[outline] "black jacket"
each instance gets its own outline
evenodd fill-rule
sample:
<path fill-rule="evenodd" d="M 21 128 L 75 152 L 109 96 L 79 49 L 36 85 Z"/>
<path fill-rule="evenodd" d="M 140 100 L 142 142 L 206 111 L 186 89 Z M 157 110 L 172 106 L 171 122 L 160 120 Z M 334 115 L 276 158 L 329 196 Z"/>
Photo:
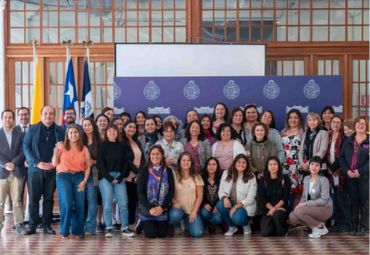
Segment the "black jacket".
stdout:
<path fill-rule="evenodd" d="M 135 157 L 134 154 L 133 150 L 131 146 L 128 141 L 123 141 L 122 143 L 127 153 L 128 163 L 128 171 L 132 171 L 137 174 L 141 171 L 140 170 L 144 168 L 145 164 L 145 156 L 143 151 L 141 147 L 141 144 L 137 141 L 135 141 L 141 152 L 141 157 L 140 164 L 139 168 L 136 167 L 133 162 Z"/>

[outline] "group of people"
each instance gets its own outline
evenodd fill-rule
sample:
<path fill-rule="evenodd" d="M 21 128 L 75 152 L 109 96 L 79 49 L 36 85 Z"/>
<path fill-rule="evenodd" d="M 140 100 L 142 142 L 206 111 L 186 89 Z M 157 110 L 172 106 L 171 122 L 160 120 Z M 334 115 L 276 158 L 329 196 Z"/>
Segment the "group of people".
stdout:
<path fill-rule="evenodd" d="M 42 226 L 45 234 L 56 234 L 52 227 L 53 215 L 53 199 L 56 188 L 58 193 L 60 216 L 60 235 L 64 239 L 94 235 L 98 232 L 104 232 L 106 237 L 112 237 L 115 228 L 119 222 L 122 235 L 130 237 L 136 235 L 130 226 L 136 224 L 136 233 L 142 232 L 149 238 L 166 237 L 169 232 L 186 232 L 193 237 L 201 237 L 206 229 L 211 235 L 222 229 L 225 236 L 231 236 L 239 231 L 249 235 L 258 228 L 262 236 L 285 235 L 289 226 L 304 225 L 310 229 L 309 238 L 319 238 L 328 233 L 328 226 L 339 232 L 350 232 L 355 235 L 365 234 L 369 227 L 369 130 L 367 117 L 359 117 L 354 120 L 345 120 L 329 106 L 325 107 L 320 114 L 310 112 L 304 121 L 300 111 L 294 108 L 287 113 L 282 132 L 277 130 L 273 111 L 267 110 L 259 113 L 255 104 L 229 110 L 224 103 L 216 103 L 213 116 L 205 115 L 201 116 L 194 110 L 189 110 L 183 123 L 175 116 L 171 115 L 163 119 L 158 115 L 148 116 L 140 110 L 132 119 L 128 112 L 115 116 L 112 108 L 107 107 L 95 118 L 85 118 L 77 125 L 75 109 L 66 109 L 63 114 L 64 126 L 58 126 L 55 122 L 55 109 L 50 106 L 44 106 L 41 113 L 41 121 L 36 125 L 29 126 L 30 110 L 22 106 L 17 112 L 19 125 L 15 125 L 15 113 L 8 109 L 1 113 L 2 127 L 0 131 L 0 231 L 4 223 L 4 202 L 9 193 L 13 206 L 15 230 L 26 235 L 35 234 L 40 221 L 40 199 L 42 198 Z M 24 219 L 23 199 L 26 183 L 29 218 L 27 226 Z"/>

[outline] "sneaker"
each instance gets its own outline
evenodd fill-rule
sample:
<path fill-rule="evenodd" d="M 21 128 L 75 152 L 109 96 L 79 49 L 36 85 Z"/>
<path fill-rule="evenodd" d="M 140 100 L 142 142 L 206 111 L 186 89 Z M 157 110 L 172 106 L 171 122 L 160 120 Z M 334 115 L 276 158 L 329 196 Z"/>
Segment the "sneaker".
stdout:
<path fill-rule="evenodd" d="M 22 233 L 25 229 L 24 225 L 22 224 L 18 224 L 15 229 L 17 233 Z"/>
<path fill-rule="evenodd" d="M 323 234 L 324 229 L 323 228 L 319 228 L 314 227 L 313 226 L 312 231 L 309 235 L 308 234 L 309 238 L 320 238 Z"/>
<path fill-rule="evenodd" d="M 123 231 L 122 229 L 122 234 L 123 236 L 132 237 L 135 235 L 134 232 L 129 229 L 124 229 Z"/>
<path fill-rule="evenodd" d="M 244 226 L 243 225 L 244 235 L 251 235 L 252 233 L 252 231 L 250 225 L 249 224 Z"/>
<path fill-rule="evenodd" d="M 113 230 L 112 229 L 108 229 L 105 235 L 106 238 L 111 238 L 113 233 Z"/>
<path fill-rule="evenodd" d="M 327 234 L 329 232 L 325 225 L 322 225 L 322 230 L 321 228 L 322 231 L 322 235 L 321 233 L 322 236 Z"/>
<path fill-rule="evenodd" d="M 230 226 L 228 230 L 224 235 L 227 236 L 233 236 L 238 230 L 239 229 L 235 226 Z"/>
<path fill-rule="evenodd" d="M 141 234 L 142 232 L 142 228 L 140 222 L 141 224 L 141 220 L 139 218 L 135 227 L 135 230 L 136 234 Z"/>
<path fill-rule="evenodd" d="M 105 232 L 105 228 L 104 224 L 100 223 L 97 225 L 97 227 L 96 232 L 99 233 L 104 233 Z"/>

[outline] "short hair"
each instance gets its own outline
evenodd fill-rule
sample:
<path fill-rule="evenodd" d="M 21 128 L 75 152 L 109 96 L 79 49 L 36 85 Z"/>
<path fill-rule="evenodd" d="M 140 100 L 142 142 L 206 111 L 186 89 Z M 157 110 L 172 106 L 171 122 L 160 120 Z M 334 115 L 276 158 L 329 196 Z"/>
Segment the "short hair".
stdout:
<path fill-rule="evenodd" d="M 233 139 L 233 140 L 237 138 L 237 135 L 235 129 L 233 128 L 232 127 L 230 123 L 223 123 L 221 124 L 220 124 L 217 130 L 216 138 L 219 142 L 221 139 L 221 133 L 225 128 L 229 128 L 231 133 L 231 139 Z"/>
<path fill-rule="evenodd" d="M 269 128 L 276 128 L 276 123 L 275 119 L 274 114 L 271 110 L 264 110 L 261 114 L 261 119 L 262 117 L 265 113 L 270 113 L 271 117 L 271 122 L 269 126 Z"/>
<path fill-rule="evenodd" d="M 76 115 L 76 112 L 74 107 L 67 107 L 63 112 L 65 113 L 67 111 L 72 110 L 75 115 Z"/>
<path fill-rule="evenodd" d="M 347 119 L 343 121 L 343 127 L 346 126 L 353 130 L 354 130 L 354 120 L 352 119 Z"/>
<path fill-rule="evenodd" d="M 166 129 L 170 128 L 171 129 L 175 132 L 176 132 L 176 129 L 174 125 L 171 121 L 165 121 L 163 124 L 163 133 Z"/>
<path fill-rule="evenodd" d="M 325 111 L 326 112 L 328 110 L 329 110 L 331 114 L 335 114 L 334 108 L 331 106 L 325 106 L 322 110 L 320 114 L 321 119 Z"/>
<path fill-rule="evenodd" d="M 321 157 L 317 156 L 314 156 L 310 158 L 309 163 L 311 164 L 312 163 L 316 163 L 320 164 L 320 168 L 322 165 L 322 161 Z"/>
<path fill-rule="evenodd" d="M 49 107 L 53 109 L 54 115 L 56 114 L 55 108 L 53 106 L 49 105 L 44 105 L 46 106 L 43 106 L 41 110 L 41 115 L 43 111 L 46 107 Z"/>
<path fill-rule="evenodd" d="M 257 121 L 261 120 L 260 119 L 260 114 L 258 110 L 256 105 L 254 104 L 248 104 L 250 105 L 246 105 L 243 112 L 245 117 L 246 115 L 246 111 L 251 108 L 255 108 L 255 109 L 257 113 Z"/>
<path fill-rule="evenodd" d="M 298 117 L 299 121 L 299 128 L 303 129 L 304 127 L 304 120 L 302 114 L 298 109 L 294 108 L 290 110 L 289 110 L 287 114 L 286 114 L 284 126 L 285 130 L 288 130 L 290 128 L 289 123 L 289 119 L 291 114 L 295 113 Z"/>
<path fill-rule="evenodd" d="M 3 119 L 3 117 L 4 113 L 9 112 L 12 114 L 13 119 L 15 119 L 15 113 L 10 109 L 6 109 L 2 111 L 4 112 L 1 113 L 1 119 Z"/>
<path fill-rule="evenodd" d="M 113 129 L 117 131 L 117 141 L 121 142 L 122 140 L 121 136 L 119 134 L 118 129 L 116 125 L 112 123 L 109 123 L 107 126 L 106 130 L 105 131 L 105 141 L 108 141 L 108 136 L 107 134 L 109 129 Z"/>
<path fill-rule="evenodd" d="M 130 120 L 131 118 L 131 114 L 127 112 L 122 112 L 119 116 L 121 119 L 123 116 L 127 116 Z"/>
<path fill-rule="evenodd" d="M 26 107 L 22 106 L 23 107 L 18 108 L 17 113 L 18 116 L 20 114 L 18 113 L 22 110 L 26 110 L 28 113 L 29 115 L 30 113 L 30 109 Z"/>
<path fill-rule="evenodd" d="M 254 139 L 256 138 L 255 133 L 255 131 L 258 126 L 262 126 L 264 128 L 265 132 L 265 137 L 263 138 L 267 138 L 268 134 L 269 134 L 269 130 L 268 126 L 264 123 L 260 122 L 258 122 L 254 124 L 251 131 L 252 135 Z"/>
<path fill-rule="evenodd" d="M 367 116 L 360 116 L 354 119 L 354 127 L 355 127 L 357 123 L 361 120 L 364 120 L 366 124 L 366 131 L 369 131 L 369 121 Z"/>

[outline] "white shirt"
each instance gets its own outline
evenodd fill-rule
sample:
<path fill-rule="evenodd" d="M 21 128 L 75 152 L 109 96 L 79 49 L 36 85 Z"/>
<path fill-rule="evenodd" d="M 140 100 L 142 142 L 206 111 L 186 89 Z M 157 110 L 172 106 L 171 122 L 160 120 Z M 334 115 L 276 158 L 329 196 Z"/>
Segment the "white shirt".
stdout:
<path fill-rule="evenodd" d="M 8 132 L 5 131 L 5 128 L 4 131 L 10 150 L 11 150 L 12 133 L 13 129 L 12 129 Z"/>

